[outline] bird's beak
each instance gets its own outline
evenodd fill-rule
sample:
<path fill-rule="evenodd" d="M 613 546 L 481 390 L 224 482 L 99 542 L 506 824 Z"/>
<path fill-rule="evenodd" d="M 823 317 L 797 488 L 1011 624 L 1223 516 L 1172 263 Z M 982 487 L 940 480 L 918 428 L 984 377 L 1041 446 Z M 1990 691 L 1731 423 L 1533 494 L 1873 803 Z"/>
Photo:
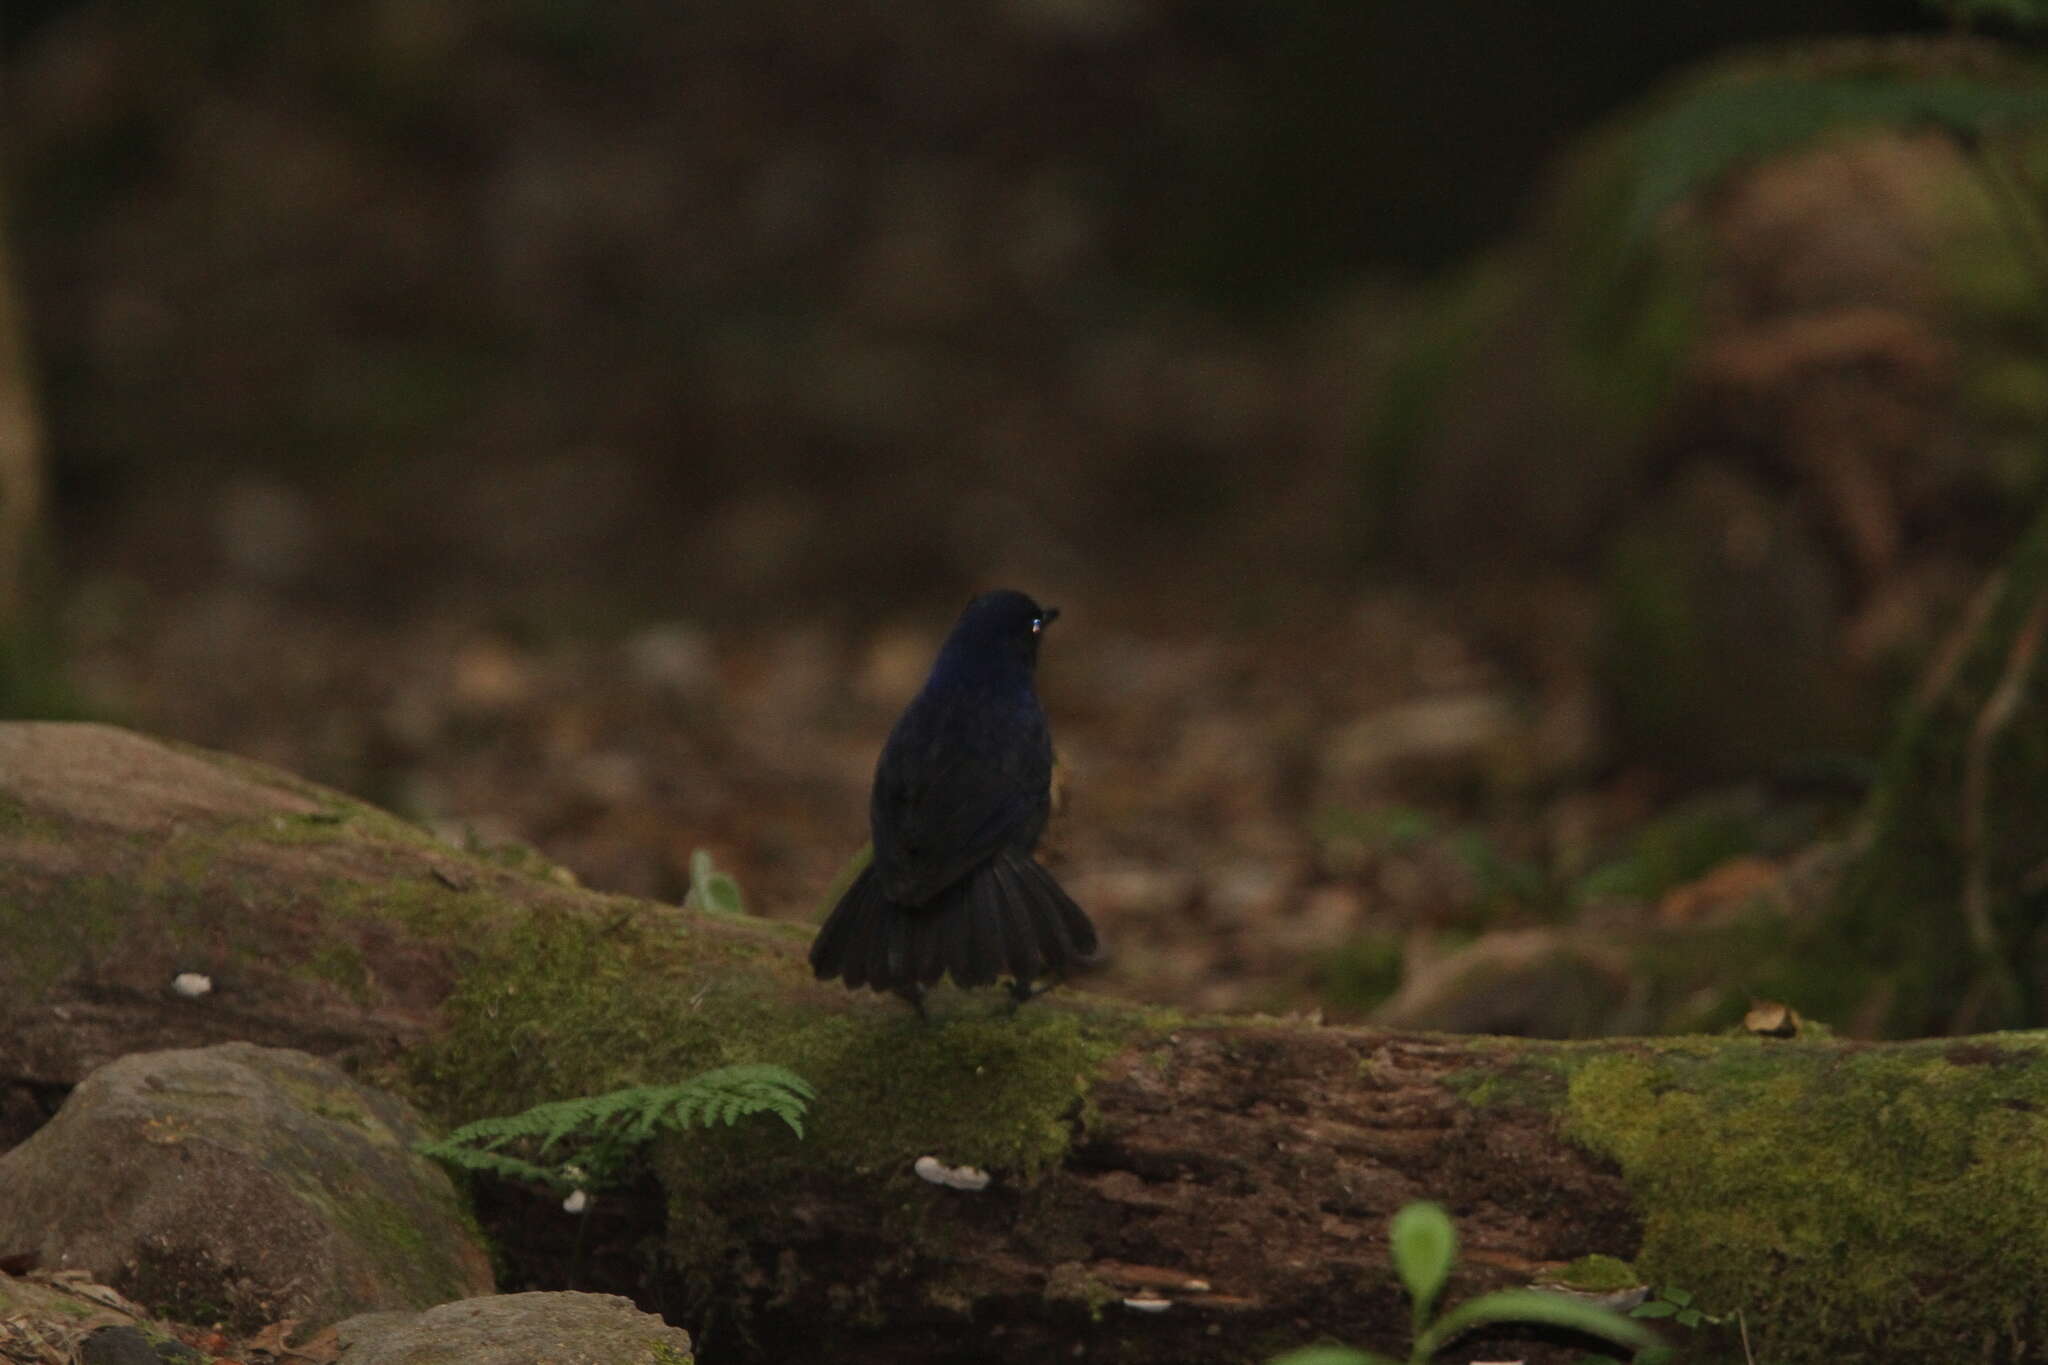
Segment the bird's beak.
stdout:
<path fill-rule="evenodd" d="M 1060 615 L 1059 609 L 1055 607 L 1043 607 L 1040 612 L 1039 623 L 1041 628 L 1054 622 Z"/>

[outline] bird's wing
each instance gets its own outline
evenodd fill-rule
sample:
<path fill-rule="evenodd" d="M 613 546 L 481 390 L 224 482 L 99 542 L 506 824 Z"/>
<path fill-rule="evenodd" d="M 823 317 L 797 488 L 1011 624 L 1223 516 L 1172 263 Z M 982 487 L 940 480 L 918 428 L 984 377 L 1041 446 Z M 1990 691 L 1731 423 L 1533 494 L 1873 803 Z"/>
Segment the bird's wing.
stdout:
<path fill-rule="evenodd" d="M 899 904 L 922 905 L 1003 848 L 1034 841 L 1047 816 L 1052 755 L 1042 712 L 1027 698 L 1028 706 L 988 706 L 976 697 L 957 705 L 940 700 L 907 713 L 888 743 L 877 770 L 871 815 L 876 865 L 888 896 Z"/>

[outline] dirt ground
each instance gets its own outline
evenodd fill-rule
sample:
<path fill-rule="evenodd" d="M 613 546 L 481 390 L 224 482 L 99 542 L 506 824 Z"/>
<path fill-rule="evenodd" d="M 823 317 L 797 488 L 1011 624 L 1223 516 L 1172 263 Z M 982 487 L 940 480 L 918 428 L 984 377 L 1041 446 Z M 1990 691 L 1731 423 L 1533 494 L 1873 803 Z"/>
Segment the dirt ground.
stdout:
<path fill-rule="evenodd" d="M 1133 627 L 1131 606 L 1067 599 L 1041 660 L 1041 685 L 1061 758 L 1061 805 L 1045 856 L 1101 926 L 1108 953 L 1093 987 L 1198 1009 L 1360 1009 L 1393 987 L 1402 953 L 1555 912 L 1542 880 L 1590 865 L 1646 807 L 1654 786 L 1625 775 L 1560 801 L 1559 783 L 1586 765 L 1598 723 L 1587 691 L 1544 696 L 1512 682 L 1413 593 L 1319 596 L 1266 628 L 1229 631 L 1196 616 L 1152 614 L 1153 628 Z M 381 626 L 226 585 L 174 599 L 124 623 L 74 614 L 76 678 L 89 705 L 147 730 L 259 758 L 387 804 L 456 840 L 530 842 L 593 887 L 674 900 L 685 896 L 698 850 L 739 881 L 750 912 L 797 922 L 818 918 L 833 879 L 865 839 L 866 788 L 886 728 L 920 682 L 949 616 L 711 629 L 686 621 L 654 622 L 609 638 L 527 639 L 458 619 Z"/>

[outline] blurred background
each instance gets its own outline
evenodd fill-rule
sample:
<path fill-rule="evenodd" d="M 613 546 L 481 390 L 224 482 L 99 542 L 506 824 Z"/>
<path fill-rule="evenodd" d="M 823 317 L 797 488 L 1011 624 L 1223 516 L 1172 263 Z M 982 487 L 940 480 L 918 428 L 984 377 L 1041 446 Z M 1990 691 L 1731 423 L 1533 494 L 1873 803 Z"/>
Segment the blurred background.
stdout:
<path fill-rule="evenodd" d="M 1048 856 L 1110 941 L 1101 989 L 1180 1004 L 1549 1034 L 1727 1025 L 1776 998 L 1863 1033 L 1960 1023 L 1921 998 L 1805 979 L 1798 933 L 1870 792 L 1903 704 L 2040 507 L 2048 398 L 2045 96 L 2029 1 L 1747 0 L 1711 6 L 1359 4 L 1330 0 L 1040 0 L 683 6 L 577 1 L 13 0 L 3 11 L 7 293 L 0 302 L 0 715 L 90 715 L 277 763 L 478 843 L 528 841 L 592 886 L 678 900 L 715 868 L 758 914 L 808 921 L 862 839 L 873 755 L 961 602 L 1007 584 L 1063 607 L 1041 675 L 1068 782 Z M 1705 927 L 1771 947 L 1661 984 L 1619 942 Z"/>

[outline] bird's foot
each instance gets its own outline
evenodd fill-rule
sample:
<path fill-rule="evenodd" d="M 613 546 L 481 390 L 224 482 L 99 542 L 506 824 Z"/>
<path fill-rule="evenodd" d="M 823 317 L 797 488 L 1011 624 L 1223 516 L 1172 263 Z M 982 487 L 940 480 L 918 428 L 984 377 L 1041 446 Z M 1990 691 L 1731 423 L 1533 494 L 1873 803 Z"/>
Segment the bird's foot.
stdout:
<path fill-rule="evenodd" d="M 1036 984 L 1026 980 L 1012 979 L 1008 987 L 1012 1002 L 1012 1012 L 1034 999 L 1048 992 L 1058 983 L 1056 978 L 1048 978 Z"/>
<path fill-rule="evenodd" d="M 921 1021 L 929 1023 L 930 1019 L 924 1004 L 925 988 L 921 983 L 912 982 L 894 987 L 894 992 L 910 1004 Z"/>

